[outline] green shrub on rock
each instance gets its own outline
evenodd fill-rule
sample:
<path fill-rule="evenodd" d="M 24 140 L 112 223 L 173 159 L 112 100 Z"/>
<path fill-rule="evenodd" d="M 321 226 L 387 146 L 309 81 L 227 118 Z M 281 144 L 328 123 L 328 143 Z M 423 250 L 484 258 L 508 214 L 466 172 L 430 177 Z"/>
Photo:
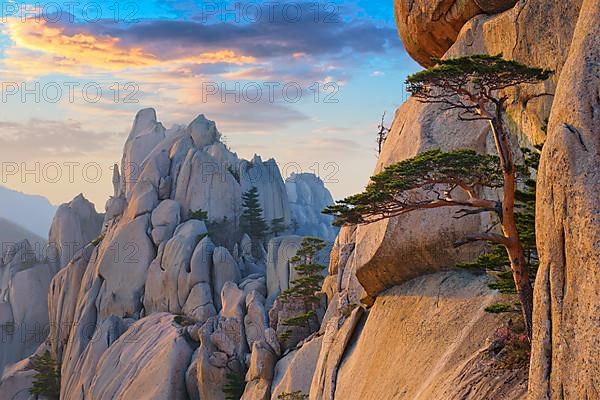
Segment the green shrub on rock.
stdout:
<path fill-rule="evenodd" d="M 50 399 L 59 399 L 60 393 L 60 365 L 55 361 L 48 350 L 43 355 L 33 357 L 32 362 L 32 369 L 36 371 L 34 378 L 33 385 L 30 390 L 31 394 L 43 396 Z"/>

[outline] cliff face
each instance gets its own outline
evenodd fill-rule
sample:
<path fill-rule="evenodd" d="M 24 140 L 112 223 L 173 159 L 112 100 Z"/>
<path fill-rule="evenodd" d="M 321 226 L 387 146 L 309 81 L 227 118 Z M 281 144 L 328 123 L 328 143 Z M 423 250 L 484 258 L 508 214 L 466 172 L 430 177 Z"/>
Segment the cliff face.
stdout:
<path fill-rule="evenodd" d="M 565 3 L 540 0 L 519 3 L 505 12 L 493 14 L 479 12 L 473 17 L 457 25 L 456 41 L 448 44 L 444 54 L 437 55 L 448 57 L 480 53 L 497 54 L 523 62 L 556 71 L 551 80 L 538 85 L 529 85 L 513 90 L 508 94 L 515 100 L 507 106 L 508 123 L 518 140 L 514 142 L 515 147 L 543 143 L 546 135 L 544 130 L 552 105 L 555 90 L 565 62 L 582 1 Z M 474 216 L 457 221 L 449 218 L 451 211 L 445 210 L 424 211 L 359 228 L 356 234 L 357 262 L 356 273 L 369 295 L 374 296 L 377 292 L 425 272 L 435 271 L 475 257 L 480 248 L 476 244 L 457 250 L 451 245 L 459 237 L 489 223 L 485 218 Z M 438 105 L 420 103 L 410 97 L 398 110 L 375 172 L 379 172 L 386 166 L 414 156 L 423 151 L 434 148 L 446 150 L 468 148 L 483 152 L 494 152 L 488 125 L 481 121 L 468 122 L 460 121 L 455 111 L 445 111 Z M 425 22 L 415 23 L 413 13 L 419 12 L 421 16 L 441 12 L 436 4 L 407 1 L 396 1 L 396 13 L 421 27 Z M 428 36 L 437 32 L 406 32 L 400 22 L 399 29 L 405 45 L 412 40 L 427 40 Z M 432 25 L 449 20 L 430 17 Z M 465 2 L 456 2 L 454 8 Z"/>
<path fill-rule="evenodd" d="M 542 264 L 536 285 L 535 334 L 528 396 L 535 399 L 598 398 L 598 303 L 598 237 L 597 204 L 599 179 L 597 172 L 598 62 L 597 3 L 533 0 L 518 2 L 497 2 L 486 9 L 481 2 L 425 2 L 402 0 L 395 2 L 399 31 L 408 51 L 425 66 L 429 56 L 450 57 L 479 53 L 502 54 L 507 58 L 556 71 L 552 79 L 544 83 L 511 90 L 507 122 L 515 135 L 514 148 L 546 142 L 539 174 L 538 240 Z M 527 370 L 504 371 L 490 364 L 490 346 L 495 331 L 504 321 L 480 315 L 481 306 L 498 295 L 485 286 L 485 278 L 453 272 L 438 272 L 460 261 L 473 258 L 481 248 L 474 247 L 455 250 L 451 244 L 456 237 L 490 223 L 479 216 L 453 222 L 446 211 L 422 211 L 363 227 L 343 228 L 332 251 L 327 289 L 330 302 L 327 321 L 321 329 L 322 336 L 309 342 L 311 351 L 320 348 L 310 389 L 310 399 L 382 398 L 397 399 L 515 399 L 527 397 Z M 375 172 L 431 148 L 451 149 L 468 148 L 483 152 L 494 152 L 486 124 L 459 121 L 455 113 L 410 99 L 399 108 Z M 372 306 L 359 322 L 349 310 L 360 301 Z M 301 348 L 295 355 L 313 369 L 312 361 Z M 288 371 L 288 379 L 297 376 L 298 388 L 306 384 L 303 376 Z M 296 369 L 296 358 L 284 362 Z M 549 117 L 548 137 L 544 128 Z M 445 342 L 451 336 L 453 344 Z"/>
<path fill-rule="evenodd" d="M 584 1 L 572 44 L 558 85 L 549 125 L 547 142 L 544 148 L 540 170 L 537 216 L 538 247 L 540 251 L 540 267 L 535 289 L 534 343 L 530 381 L 530 399 L 586 399 L 600 398 L 600 303 L 600 205 L 598 201 L 600 197 L 600 3 L 596 1 Z"/>
<path fill-rule="evenodd" d="M 354 338 L 347 347 L 339 369 L 334 399 L 357 399 L 366 400 L 389 399 L 516 399 L 523 398 L 527 391 L 527 372 L 521 369 L 508 369 L 494 368 L 488 351 L 487 340 L 493 327 L 501 325 L 503 317 L 484 312 L 484 307 L 502 300 L 502 296 L 488 289 L 486 276 L 474 277 L 467 273 L 443 272 L 420 277 L 405 284 L 392 288 L 378 296 L 368 315 L 358 328 Z"/>

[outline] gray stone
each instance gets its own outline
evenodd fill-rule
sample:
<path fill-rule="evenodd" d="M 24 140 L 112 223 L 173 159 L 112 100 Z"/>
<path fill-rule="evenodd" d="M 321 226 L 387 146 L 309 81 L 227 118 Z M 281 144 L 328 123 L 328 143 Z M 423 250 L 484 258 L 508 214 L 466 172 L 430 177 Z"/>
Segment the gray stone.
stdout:
<path fill-rule="evenodd" d="M 333 198 L 321 179 L 312 173 L 294 174 L 286 179 L 285 183 L 291 211 L 291 225 L 289 228 L 292 233 L 296 235 L 318 237 L 330 243 L 334 241 L 338 233 L 339 229 L 333 226 L 333 217 L 322 213 L 323 210 L 334 203 Z"/>
<path fill-rule="evenodd" d="M 214 250 L 213 257 L 213 297 L 215 301 L 215 305 L 217 309 L 221 309 L 222 304 L 221 301 L 221 293 L 224 287 L 227 282 L 233 282 L 237 289 L 237 284 L 241 279 L 241 274 L 238 265 L 226 248 L 218 247 Z"/>

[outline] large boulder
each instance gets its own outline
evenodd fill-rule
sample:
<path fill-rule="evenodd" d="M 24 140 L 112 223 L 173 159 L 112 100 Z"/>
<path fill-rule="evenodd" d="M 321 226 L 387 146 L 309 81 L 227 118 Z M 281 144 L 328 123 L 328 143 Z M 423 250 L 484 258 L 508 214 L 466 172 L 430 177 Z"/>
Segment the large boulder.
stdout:
<path fill-rule="evenodd" d="M 207 230 L 203 221 L 191 220 L 179 225 L 175 231 L 173 237 L 160 248 L 157 256 L 150 266 L 146 280 L 144 302 L 146 314 L 158 312 L 184 313 L 189 316 L 204 321 L 210 316 L 214 315 L 213 296 L 211 292 L 212 282 L 213 264 L 212 260 L 215 247 L 210 238 L 206 237 Z"/>
<path fill-rule="evenodd" d="M 104 337 L 92 340 L 90 348 L 99 347 L 107 347 L 90 353 L 92 363 L 87 364 L 81 377 L 82 382 L 69 384 L 61 398 L 68 399 L 105 399 L 135 400 L 143 398 L 149 398 L 158 400 L 187 399 L 186 372 L 192 361 L 192 355 L 197 345 L 190 341 L 186 329 L 179 325 L 172 314 L 158 313 L 136 322 L 117 338 L 101 334 L 105 330 L 101 327 L 96 332 Z M 88 360 L 85 356 L 81 360 Z"/>
<path fill-rule="evenodd" d="M 430 210 L 421 210 L 367 225 L 358 226 L 354 233 L 355 238 L 354 259 L 356 275 L 369 296 L 373 297 L 383 290 L 425 273 L 439 270 L 476 257 L 481 247 L 476 243 L 457 248 L 453 244 L 468 234 L 480 231 L 481 226 L 490 221 L 487 216 L 472 215 L 458 220 L 453 218 L 456 210 L 442 208 Z M 462 148 L 468 148 L 482 152 L 491 151 L 492 145 L 489 140 L 489 126 L 481 121 L 469 122 L 459 121 L 457 111 L 444 111 L 436 104 L 423 104 L 411 98 L 398 109 L 389 135 L 382 152 L 375 173 L 381 172 L 387 166 L 412 157 L 426 150 L 437 148 L 447 151 Z"/>
<path fill-rule="evenodd" d="M 497 13 L 505 10 L 513 6 L 518 0 L 394 0 L 395 14 L 398 30 L 406 49 L 411 56 L 422 65 L 428 67 L 433 65 L 432 57 L 442 57 L 455 41 L 461 29 L 466 22 L 477 14 L 485 13 Z"/>
<path fill-rule="evenodd" d="M 213 296 L 216 308 L 220 310 L 222 306 L 221 297 L 222 297 L 221 293 L 226 283 L 231 282 L 237 284 L 241 279 L 241 273 L 238 264 L 227 249 L 223 247 L 218 247 L 214 250 L 213 257 L 213 275 L 214 279 L 212 283 L 213 287 Z"/>
<path fill-rule="evenodd" d="M 597 398 L 600 394 L 600 378 L 598 371 L 600 364 L 600 275 L 597 270 L 600 263 L 600 184 L 600 3 L 595 0 L 585 0 L 583 4 L 569 55 L 560 77 L 548 129 L 548 138 L 543 150 L 539 172 L 536 220 L 538 249 L 540 254 L 540 264 L 535 285 L 534 302 L 534 328 L 529 391 L 531 400 Z"/>
<path fill-rule="evenodd" d="M 248 370 L 245 378 L 247 383 L 241 400 L 270 400 L 271 386 L 274 373 L 274 367 L 277 360 L 277 356 L 271 347 L 265 341 L 257 341 L 253 343 Z"/>
<path fill-rule="evenodd" d="M 194 119 L 190 124 L 187 129 L 189 134 L 192 138 L 196 147 L 201 149 L 206 146 L 214 144 L 221 136 L 217 129 L 215 122 L 207 119 L 203 113 Z"/>
<path fill-rule="evenodd" d="M 188 151 L 182 163 L 176 183 L 175 199 L 182 205 L 182 215 L 186 218 L 191 211 L 203 210 L 208 213 L 208 219 L 221 222 L 225 218 L 236 221 L 236 217 L 240 215 L 241 201 L 240 185 L 229 171 L 208 153 L 194 148 Z"/>
<path fill-rule="evenodd" d="M 148 268 L 155 255 L 155 248 L 147 234 L 150 224 L 150 214 L 145 214 L 124 225 L 117 232 L 111 239 L 106 241 L 96 264 L 96 274 L 102 281 L 96 301 L 99 316 L 101 320 L 111 315 L 139 318 L 142 307 L 142 301 Z"/>
<path fill-rule="evenodd" d="M 152 212 L 151 223 L 152 221 L 152 239 L 155 245 L 158 246 L 163 242 L 171 238 L 176 228 L 180 222 L 180 215 L 181 209 L 178 203 L 175 201 L 167 199 L 161 202 Z"/>

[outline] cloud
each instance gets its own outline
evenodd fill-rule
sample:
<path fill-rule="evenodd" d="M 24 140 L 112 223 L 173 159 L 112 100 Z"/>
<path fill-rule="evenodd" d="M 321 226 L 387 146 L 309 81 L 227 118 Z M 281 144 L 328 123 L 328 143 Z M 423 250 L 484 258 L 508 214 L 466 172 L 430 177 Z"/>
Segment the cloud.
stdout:
<path fill-rule="evenodd" d="M 81 64 L 111 70 L 117 70 L 129 67 L 142 67 L 157 63 L 157 58 L 140 47 L 132 47 L 128 48 L 120 46 L 120 38 L 108 36 L 96 36 L 83 32 L 67 34 L 61 26 L 49 23 L 45 20 L 9 18 L 6 23 L 8 33 L 17 48 L 45 53 L 53 57 L 62 64 L 73 65 Z"/>
<path fill-rule="evenodd" d="M 341 84 L 350 80 L 353 68 L 363 64 L 366 58 L 374 58 L 403 50 L 394 27 L 390 25 L 380 25 L 375 20 L 351 15 L 355 10 L 344 6 L 331 15 L 325 13 L 315 14 L 315 3 L 291 3 L 300 10 L 298 19 L 288 17 L 280 4 L 273 10 L 262 4 L 261 18 L 254 20 L 242 19 L 237 22 L 229 21 L 218 15 L 208 19 L 202 17 L 201 6 L 191 4 L 187 9 L 192 18 L 164 19 L 149 19 L 125 22 L 108 19 L 88 23 L 74 22 L 71 15 L 62 15 L 58 22 L 49 22 L 44 19 L 30 19 L 9 18 L 3 29 L 10 41 L 0 62 L 0 69 L 6 75 L 28 79 L 54 74 L 88 78 L 104 74 L 134 75 L 141 85 L 145 81 L 170 85 L 177 81 L 182 87 L 190 84 L 190 80 L 218 76 L 227 80 L 289 81 L 310 84 L 316 82 L 335 81 Z M 166 8 L 172 10 L 175 3 L 171 2 Z"/>
<path fill-rule="evenodd" d="M 18 161 L 39 158 L 54 158 L 98 154 L 99 152 L 118 151 L 122 137 L 118 132 L 92 131 L 84 129 L 81 123 L 73 120 L 59 121 L 36 119 L 31 119 L 25 122 L 12 122 L 0 121 L 0 157 L 4 160 Z"/>
<path fill-rule="evenodd" d="M 69 29 L 59 24 L 50 23 L 43 19 L 37 20 L 33 18 L 22 20 L 18 18 L 8 18 L 4 30 L 13 44 L 5 51 L 4 64 L 5 68 L 27 75 L 41 75 L 55 73 L 63 73 L 78 76 L 88 74 L 92 71 L 101 72 L 146 69 L 150 68 L 175 69 L 190 65 L 224 65 L 229 64 L 242 65 L 256 62 L 254 57 L 236 53 L 234 50 L 214 47 L 206 51 L 179 52 L 168 57 L 153 53 L 152 49 L 147 49 L 140 45 L 128 45 L 120 38 L 109 34 L 97 35 L 86 30 L 84 26 Z"/>
<path fill-rule="evenodd" d="M 126 25 L 114 23 L 96 24 L 90 27 L 95 31 L 122 38 L 124 42 L 133 46 L 142 46 L 147 49 L 152 49 L 155 54 L 162 54 L 167 57 L 198 48 L 204 49 L 232 48 L 237 52 L 258 58 L 297 57 L 304 55 L 319 56 L 341 54 L 381 54 L 390 49 L 402 50 L 401 43 L 393 26 L 378 26 L 374 21 L 353 19 L 338 14 L 316 18 L 314 9 L 315 3 L 293 3 L 300 9 L 298 18 L 290 17 L 280 9 L 273 11 L 262 5 L 261 17 L 254 20 L 241 19 L 238 23 L 223 20 L 207 21 L 205 17 L 198 20 L 152 20 Z"/>

